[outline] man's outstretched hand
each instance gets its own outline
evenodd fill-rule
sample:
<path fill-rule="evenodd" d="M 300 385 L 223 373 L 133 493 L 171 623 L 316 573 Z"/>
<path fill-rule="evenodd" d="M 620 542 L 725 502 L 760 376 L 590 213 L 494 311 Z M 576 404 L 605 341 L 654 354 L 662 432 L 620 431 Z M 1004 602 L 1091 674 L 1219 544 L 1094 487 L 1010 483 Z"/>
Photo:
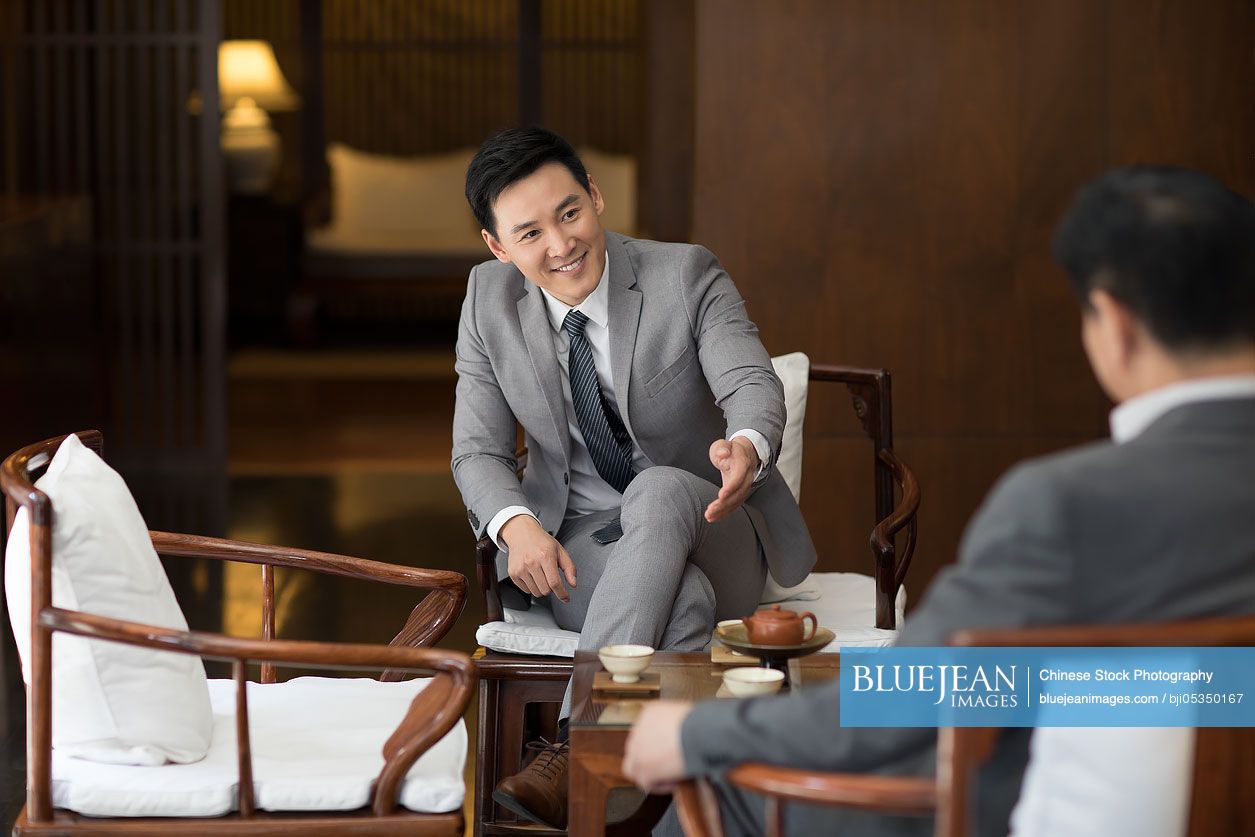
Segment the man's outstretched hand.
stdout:
<path fill-rule="evenodd" d="M 551 592 L 564 603 L 569 603 L 570 597 L 562 582 L 562 575 L 571 587 L 576 587 L 575 565 L 567 552 L 557 540 L 541 527 L 537 519 L 527 514 L 519 514 L 509 519 L 500 529 L 499 536 L 508 549 L 508 575 L 519 588 L 536 597 L 543 598 Z"/>
<path fill-rule="evenodd" d="M 739 508 L 748 496 L 760 464 L 758 454 L 750 440 L 741 435 L 730 441 L 718 440 L 710 446 L 710 458 L 713 465 L 722 473 L 722 486 L 718 496 L 705 510 L 705 520 L 713 523 L 727 516 Z"/>

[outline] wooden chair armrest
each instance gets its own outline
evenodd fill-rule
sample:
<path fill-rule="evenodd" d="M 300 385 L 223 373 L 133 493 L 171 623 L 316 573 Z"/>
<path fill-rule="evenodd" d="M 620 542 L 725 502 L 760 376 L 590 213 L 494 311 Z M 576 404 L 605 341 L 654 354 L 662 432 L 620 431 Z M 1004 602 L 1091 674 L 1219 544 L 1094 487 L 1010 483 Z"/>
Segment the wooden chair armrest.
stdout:
<path fill-rule="evenodd" d="M 496 558 L 499 551 L 495 543 L 486 534 L 475 543 L 476 576 L 485 603 L 485 621 L 490 622 L 504 621 L 504 615 L 496 569 Z M 528 452 L 527 446 L 520 446 L 516 451 L 516 475 L 521 480 L 526 467 Z"/>
<path fill-rule="evenodd" d="M 875 384 L 884 378 L 885 372 L 881 369 L 864 368 L 839 365 L 816 363 L 810 363 L 809 378 L 813 380 L 852 384 Z"/>
<path fill-rule="evenodd" d="M 229 660 L 236 663 L 237 683 L 241 683 L 244 662 L 280 663 L 328 669 L 391 669 L 434 674 L 435 679 L 417 696 L 384 747 L 385 763 L 378 778 L 373 806 L 376 815 L 383 816 L 396 809 L 399 785 L 414 762 L 457 723 L 468 706 L 476 679 L 471 659 L 463 653 L 439 649 L 406 647 L 390 645 L 247 639 L 206 632 L 182 631 L 50 607 L 39 614 L 39 625 L 50 630 L 203 657 Z M 242 760 L 241 775 L 249 775 L 247 744 L 248 739 L 246 699 L 237 695 Z"/>
<path fill-rule="evenodd" d="M 747 764 L 734 768 L 728 775 L 728 781 L 737 787 L 778 799 L 901 814 L 920 814 L 932 812 L 936 807 L 935 779 L 928 777 L 907 777 L 844 773 L 827 773 L 761 764 Z"/>
<path fill-rule="evenodd" d="M 302 640 L 270 640 L 236 637 L 210 632 L 176 630 L 52 607 L 40 612 L 39 625 L 52 630 L 145 647 L 230 661 L 266 662 L 331 669 L 357 670 L 393 668 L 416 672 L 454 672 L 472 670 L 469 655 L 442 649 L 420 648 L 378 644 L 317 642 Z"/>
<path fill-rule="evenodd" d="M 917 525 L 917 514 L 921 499 L 921 491 L 916 477 L 907 465 L 891 450 L 886 449 L 879 452 L 879 458 L 892 470 L 895 479 L 901 487 L 901 497 L 889 516 L 877 523 L 872 532 L 871 539 L 872 549 L 879 555 L 890 555 L 894 549 L 894 536 L 904 528 L 908 531 L 901 553 L 897 556 L 895 570 L 895 583 L 899 586 L 903 583 L 914 553 Z"/>
<path fill-rule="evenodd" d="M 485 607 L 485 620 L 489 622 L 504 621 L 504 612 L 500 597 L 499 582 L 496 571 L 496 559 L 499 549 L 486 534 L 475 543 L 476 576 L 483 596 Z"/>
<path fill-rule="evenodd" d="M 405 566 L 331 553 L 185 534 L 149 531 L 158 555 L 201 558 L 297 568 L 328 574 L 405 586 L 445 590 L 464 598 L 467 584 L 466 578 L 458 572 Z"/>
<path fill-rule="evenodd" d="M 686 837 L 723 837 L 722 819 L 717 797 L 711 784 L 703 779 L 694 779 L 681 782 L 675 787 L 673 794 L 681 827 Z"/>
<path fill-rule="evenodd" d="M 397 795 L 401 784 L 416 760 L 449 731 L 464 714 L 472 696 L 476 680 L 471 660 L 463 654 L 458 656 L 467 663 L 447 676 L 440 674 L 415 697 L 405 716 L 384 745 L 383 752 L 385 763 L 377 779 L 374 806 L 376 816 L 385 816 L 396 807 Z"/>
<path fill-rule="evenodd" d="M 445 636 L 465 607 L 468 580 L 462 574 L 453 571 L 411 567 L 330 553 L 185 534 L 150 531 L 152 542 L 159 555 L 200 558 L 296 568 L 333 575 L 432 590 L 413 609 L 401 630 L 392 641 L 393 645 L 415 647 L 432 645 Z M 396 672 L 385 672 L 384 680 L 400 679 Z"/>
<path fill-rule="evenodd" d="M 1165 646 L 1250 646 L 1251 616 L 1237 616 L 1183 621 L 1112 625 L 1066 625 L 1011 628 L 960 629 L 949 636 L 949 645 L 984 647 L 1058 647 L 1083 646 L 1148 647 Z"/>

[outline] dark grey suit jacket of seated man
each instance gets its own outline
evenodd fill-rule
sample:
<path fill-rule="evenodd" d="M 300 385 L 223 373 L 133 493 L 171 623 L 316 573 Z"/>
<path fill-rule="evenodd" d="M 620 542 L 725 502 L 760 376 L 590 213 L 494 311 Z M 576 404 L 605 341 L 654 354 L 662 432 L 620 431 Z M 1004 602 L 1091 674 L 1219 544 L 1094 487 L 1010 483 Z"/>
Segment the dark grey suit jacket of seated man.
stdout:
<path fill-rule="evenodd" d="M 957 564 L 940 573 L 920 606 L 907 618 L 898 645 L 943 646 L 954 630 L 965 628 L 1158 621 L 1255 613 L 1255 378 L 1236 387 L 1236 397 L 1185 401 L 1161 414 L 1129 441 L 1097 443 L 1019 465 L 1000 480 L 966 531 Z M 743 762 L 765 762 L 814 769 L 926 775 L 934 769 L 936 730 L 840 728 L 837 681 L 783 698 L 709 702 L 696 706 L 681 730 L 686 769 L 693 775 L 716 775 Z M 1031 729 L 1006 730 L 979 784 L 976 831 L 983 835 L 1005 835 L 1027 761 Z M 790 805 L 786 819 L 791 834 L 931 835 L 932 818 L 885 817 L 828 808 Z M 761 829 L 761 800 L 725 789 L 725 820 L 731 834 Z"/>

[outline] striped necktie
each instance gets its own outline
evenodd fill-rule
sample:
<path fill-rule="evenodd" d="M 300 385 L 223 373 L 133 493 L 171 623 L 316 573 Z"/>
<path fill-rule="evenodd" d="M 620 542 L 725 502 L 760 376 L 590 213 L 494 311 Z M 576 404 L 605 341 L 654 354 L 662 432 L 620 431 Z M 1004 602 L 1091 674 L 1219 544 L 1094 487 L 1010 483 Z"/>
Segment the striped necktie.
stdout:
<path fill-rule="evenodd" d="M 617 414 L 607 407 L 598 379 L 590 345 L 584 333 L 589 317 L 573 308 L 564 318 L 563 327 L 570 337 L 568 360 L 568 374 L 577 421 L 597 472 L 611 486 L 622 494 L 635 475 L 631 464 L 632 444 L 629 434 Z"/>

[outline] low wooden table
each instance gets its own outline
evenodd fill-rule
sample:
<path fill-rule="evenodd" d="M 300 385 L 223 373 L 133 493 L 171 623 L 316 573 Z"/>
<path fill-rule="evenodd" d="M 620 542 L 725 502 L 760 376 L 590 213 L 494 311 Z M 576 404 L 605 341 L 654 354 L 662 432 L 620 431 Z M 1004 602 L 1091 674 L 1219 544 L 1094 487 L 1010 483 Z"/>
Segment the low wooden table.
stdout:
<path fill-rule="evenodd" d="M 656 654 L 648 670 L 661 676 L 661 698 L 621 698 L 592 693 L 593 678 L 602 667 L 595 653 L 582 651 L 576 653 L 573 676 L 573 709 L 570 720 L 569 811 L 568 833 L 573 837 L 599 837 L 607 832 L 606 803 L 611 789 L 632 785 L 620 772 L 625 745 L 632 722 L 642 707 L 652 700 L 700 700 L 715 697 L 722 683 L 721 673 L 729 666 L 711 664 L 709 652 L 693 653 L 663 652 Z M 798 660 L 790 661 L 790 680 L 795 684 L 809 684 L 827 681 L 839 675 L 839 654 L 815 654 Z M 609 830 L 635 834 L 646 833 L 660 819 L 670 801 L 670 795 L 650 796 L 637 814 Z"/>

